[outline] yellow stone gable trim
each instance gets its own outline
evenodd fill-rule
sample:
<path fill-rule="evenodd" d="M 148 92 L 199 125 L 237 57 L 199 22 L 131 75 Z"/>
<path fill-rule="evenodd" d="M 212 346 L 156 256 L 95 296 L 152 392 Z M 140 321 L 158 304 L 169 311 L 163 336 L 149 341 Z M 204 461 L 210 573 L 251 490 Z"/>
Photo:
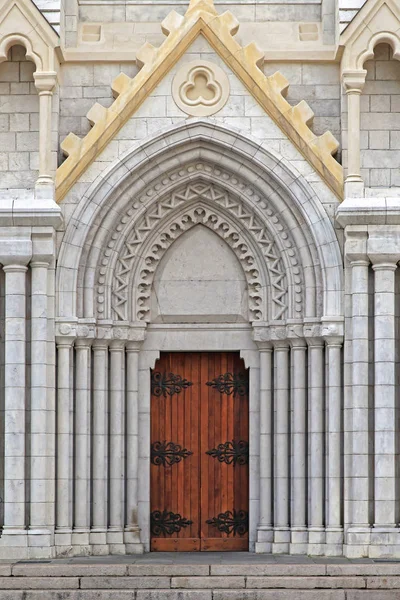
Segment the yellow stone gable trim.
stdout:
<path fill-rule="evenodd" d="M 232 70 L 258 102 L 313 166 L 340 199 L 343 193 L 343 171 L 341 165 L 332 156 L 340 145 L 329 131 L 318 137 L 308 128 L 313 118 L 313 112 L 304 100 L 293 108 L 285 99 L 289 83 L 279 71 L 270 77 L 265 76 L 258 66 L 263 63 L 264 55 L 253 43 L 243 48 L 232 36 L 238 31 L 238 22 L 230 12 L 218 15 L 211 0 L 192 0 L 184 17 L 173 10 L 162 23 L 162 30 L 168 37 L 158 49 L 147 43 L 137 52 L 137 63 L 142 67 L 138 74 L 132 79 L 122 73 L 114 80 L 112 87 L 116 100 L 108 109 L 96 103 L 86 115 L 93 125 L 90 132 L 82 139 L 71 133 L 63 141 L 61 148 L 68 157 L 58 169 L 56 175 L 56 195 L 59 203 L 84 171 L 96 158 L 189 47 L 199 34 L 203 35 L 219 55 Z"/>

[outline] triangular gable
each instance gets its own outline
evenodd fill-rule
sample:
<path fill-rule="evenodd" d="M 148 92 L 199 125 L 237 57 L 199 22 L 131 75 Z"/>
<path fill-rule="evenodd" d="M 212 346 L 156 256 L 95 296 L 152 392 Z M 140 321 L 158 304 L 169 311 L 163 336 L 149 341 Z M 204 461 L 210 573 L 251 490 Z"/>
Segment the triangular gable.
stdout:
<path fill-rule="evenodd" d="M 94 128 L 82 139 L 70 133 L 61 146 L 68 159 L 57 169 L 56 180 L 57 200 L 61 200 L 83 172 L 106 146 L 198 36 L 202 34 L 253 96 L 324 179 L 340 199 L 342 197 L 343 181 L 342 166 L 331 156 L 338 149 L 338 142 L 329 131 L 318 137 L 309 128 L 314 113 L 304 101 L 293 107 L 284 99 L 288 88 L 288 81 L 278 72 L 267 78 L 258 66 L 264 59 L 264 55 L 253 42 L 244 48 L 232 37 L 238 31 L 238 22 L 230 12 L 218 15 L 211 0 L 192 0 L 184 17 L 172 11 L 162 23 L 162 30 L 168 37 L 158 49 L 147 43 L 137 52 L 137 63 L 143 67 L 133 79 L 121 73 L 114 81 L 112 87 L 116 100 L 108 109 L 96 103 L 87 115 Z"/>
<path fill-rule="evenodd" d="M 395 59 L 400 59 L 400 4 L 398 0 L 368 0 L 362 7 L 340 36 L 340 45 L 345 46 L 342 62 L 342 70 L 361 70 L 365 61 L 373 58 L 373 51 L 375 46 L 379 43 L 388 43 L 392 46 Z"/>
<path fill-rule="evenodd" d="M 7 60 L 7 54 L 9 49 L 12 45 L 19 44 L 25 46 L 27 53 L 27 58 L 33 61 L 36 65 L 38 71 L 42 71 L 51 72 L 55 71 L 55 55 L 54 50 L 59 44 L 59 39 L 57 34 L 39 10 L 32 0 L 0 0 L 0 62 Z"/>

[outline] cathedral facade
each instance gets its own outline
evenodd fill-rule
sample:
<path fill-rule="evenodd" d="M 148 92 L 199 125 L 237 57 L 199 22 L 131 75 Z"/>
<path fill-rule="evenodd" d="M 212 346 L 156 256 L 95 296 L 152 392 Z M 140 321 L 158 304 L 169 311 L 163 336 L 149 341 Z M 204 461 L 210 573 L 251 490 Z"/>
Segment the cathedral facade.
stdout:
<path fill-rule="evenodd" d="M 220 550 L 376 558 L 400 557 L 400 133 L 400 8 L 397 0 L 189 0 L 0 0 L 0 558 L 20 559 L 174 551 Z"/>

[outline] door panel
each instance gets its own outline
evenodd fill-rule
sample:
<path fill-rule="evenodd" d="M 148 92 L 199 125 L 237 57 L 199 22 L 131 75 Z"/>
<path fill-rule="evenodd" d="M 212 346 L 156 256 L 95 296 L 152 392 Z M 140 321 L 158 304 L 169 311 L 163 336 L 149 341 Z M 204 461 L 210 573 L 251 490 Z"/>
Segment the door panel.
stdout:
<path fill-rule="evenodd" d="M 161 355 L 152 374 L 151 419 L 151 549 L 161 551 L 248 550 L 248 421 L 249 417 L 248 376 L 238 353 L 166 353 Z"/>

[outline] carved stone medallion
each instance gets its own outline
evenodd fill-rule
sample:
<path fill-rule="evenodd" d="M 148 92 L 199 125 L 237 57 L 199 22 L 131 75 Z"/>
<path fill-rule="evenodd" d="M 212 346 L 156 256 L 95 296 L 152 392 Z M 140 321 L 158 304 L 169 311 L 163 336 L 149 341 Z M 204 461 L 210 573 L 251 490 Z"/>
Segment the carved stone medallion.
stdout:
<path fill-rule="evenodd" d="M 220 110 L 226 103 L 228 99 L 230 90 L 228 77 L 224 71 L 217 65 L 208 61 L 201 60 L 197 60 L 181 66 L 174 78 L 172 85 L 172 95 L 175 102 L 180 109 L 190 115 L 199 117 L 212 115 Z"/>

